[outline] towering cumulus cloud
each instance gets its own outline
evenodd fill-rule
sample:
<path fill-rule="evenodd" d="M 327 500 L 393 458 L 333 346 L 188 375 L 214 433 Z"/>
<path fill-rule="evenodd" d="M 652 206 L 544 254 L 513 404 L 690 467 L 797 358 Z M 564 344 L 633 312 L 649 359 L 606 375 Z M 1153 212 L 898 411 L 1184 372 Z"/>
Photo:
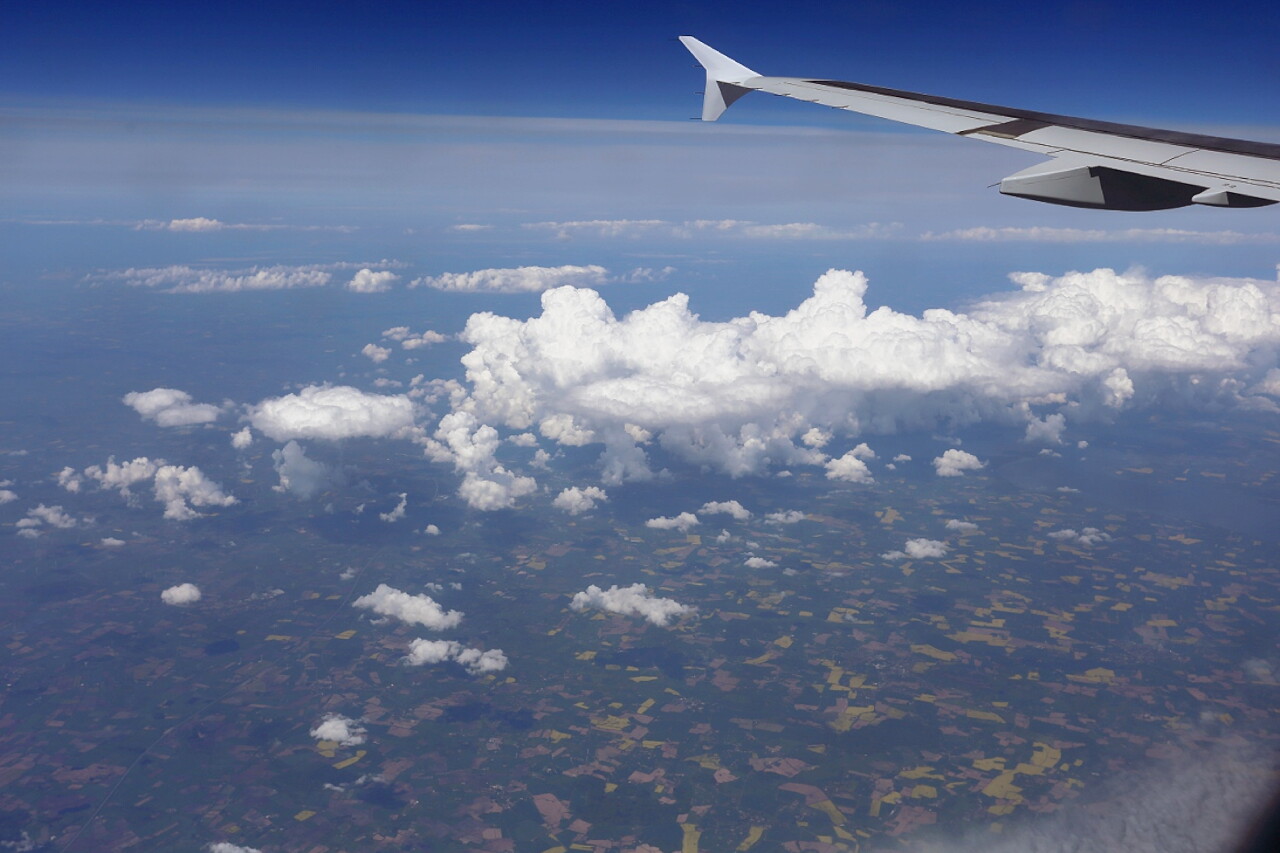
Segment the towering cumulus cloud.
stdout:
<path fill-rule="evenodd" d="M 884 307 L 869 311 L 864 301 L 868 281 L 859 273 L 831 270 L 815 283 L 813 295 L 782 317 L 753 313 L 724 322 L 702 321 L 681 293 L 618 319 L 597 291 L 563 286 L 543 293 L 541 314 L 524 321 L 486 313 L 472 315 L 461 338 L 473 348 L 464 357 L 469 393 L 454 401 L 455 413 L 465 413 L 472 436 L 489 427 L 536 431 L 562 445 L 601 444 L 605 483 L 649 476 L 649 439 L 676 456 L 735 475 L 759 472 L 771 466 L 825 465 L 832 479 L 869 482 L 862 453 L 828 457 L 834 437 L 993 420 L 1030 427 L 1031 438 L 1060 440 L 1065 418 L 1089 417 L 1172 393 L 1233 401 L 1264 392 L 1280 338 L 1280 290 L 1274 282 L 1167 276 L 1155 279 L 1103 269 L 1059 277 L 1018 274 L 1020 289 L 986 301 L 963 313 L 935 308 L 915 317 Z M 938 470 L 945 475 L 973 469 L 974 463 L 956 453 Z M 1255 395 L 1249 404 L 1275 409 L 1274 401 Z"/>

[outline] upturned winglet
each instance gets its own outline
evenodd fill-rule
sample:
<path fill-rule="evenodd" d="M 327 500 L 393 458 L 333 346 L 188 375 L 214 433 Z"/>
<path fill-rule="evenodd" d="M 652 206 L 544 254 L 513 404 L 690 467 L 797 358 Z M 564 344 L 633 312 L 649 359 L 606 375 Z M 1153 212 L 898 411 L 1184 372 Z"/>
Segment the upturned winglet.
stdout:
<path fill-rule="evenodd" d="M 761 75 L 710 47 L 692 36 L 681 36 L 679 40 L 705 69 L 707 75 L 701 120 L 714 122 L 731 104 L 752 89 L 736 84 Z"/>

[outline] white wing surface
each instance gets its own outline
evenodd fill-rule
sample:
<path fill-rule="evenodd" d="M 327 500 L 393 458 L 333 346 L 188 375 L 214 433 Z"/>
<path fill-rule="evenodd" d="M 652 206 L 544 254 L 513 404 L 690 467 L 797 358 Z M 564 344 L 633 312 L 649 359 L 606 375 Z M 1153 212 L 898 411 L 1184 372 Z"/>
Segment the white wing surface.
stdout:
<path fill-rule="evenodd" d="M 1143 127 L 999 106 L 842 81 L 761 75 L 687 35 L 679 38 L 707 72 L 702 121 L 715 121 L 733 102 L 750 91 L 760 91 L 1035 152 L 1053 158 L 1001 180 L 1000 192 L 1028 199 L 1085 208 L 1125 210 L 1160 210 L 1196 204 L 1220 207 L 1257 207 L 1280 202 L 1280 145 Z"/>

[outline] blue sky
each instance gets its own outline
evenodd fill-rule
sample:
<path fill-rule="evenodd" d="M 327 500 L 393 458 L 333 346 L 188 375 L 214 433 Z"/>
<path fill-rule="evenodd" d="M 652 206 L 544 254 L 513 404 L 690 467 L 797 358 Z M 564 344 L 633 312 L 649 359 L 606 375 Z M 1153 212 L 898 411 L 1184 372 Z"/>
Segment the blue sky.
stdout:
<path fill-rule="evenodd" d="M 305 263 L 393 257 L 427 273 L 530 264 L 672 265 L 674 286 L 728 302 L 725 292 L 756 294 L 764 311 L 795 301 L 780 279 L 802 288 L 829 266 L 863 268 L 877 280 L 892 275 L 895 305 L 913 311 L 999 289 L 1008 271 L 1148 267 L 1154 271 L 1274 277 L 1277 236 L 1274 211 L 1181 210 L 1134 215 L 1072 210 L 1003 198 L 989 186 L 1038 160 L 1028 154 L 775 98 L 745 97 L 716 125 L 693 123 L 704 78 L 675 36 L 691 33 L 764 73 L 825 76 L 1045 110 L 1258 138 L 1280 138 L 1280 109 L 1273 95 L 1280 16 L 1260 3 L 1179 4 L 1071 2 L 1030 9 L 1023 4 L 991 3 L 942 8 L 886 3 L 791 3 L 776 10 L 727 4 L 305 3 L 261 2 L 194 6 L 50 2 L 8 12 L 0 42 L 0 233 L 9 283 L 30 271 L 75 278 L 95 269 L 173 263 Z M 812 227 L 762 243 L 674 236 L 681 224 L 704 219 Z M 671 226 L 615 234 L 541 227 L 543 222 L 658 220 Z M 139 225 L 197 217 L 246 228 L 188 235 Z M 451 232 L 459 223 L 489 226 L 484 232 Z"/>
<path fill-rule="evenodd" d="M 700 86 L 674 36 L 692 33 L 765 73 L 822 75 L 927 91 L 946 89 L 975 100 L 1010 101 L 1054 111 L 1076 111 L 1197 123 L 1272 122 L 1280 63 L 1273 48 L 1280 33 L 1280 15 L 1262 2 L 1178 3 L 1065 2 L 1035 6 L 1012 2 L 941 4 L 791 2 L 774 6 L 716 3 L 656 2 L 643 4 L 474 2 L 470 3 L 372 2 L 81 3 L 54 1 L 10 8 L 0 40 L 0 92 L 11 97 L 100 98 L 228 105 L 260 105 L 427 113 L 671 119 L 693 114 L 684 97 Z"/>

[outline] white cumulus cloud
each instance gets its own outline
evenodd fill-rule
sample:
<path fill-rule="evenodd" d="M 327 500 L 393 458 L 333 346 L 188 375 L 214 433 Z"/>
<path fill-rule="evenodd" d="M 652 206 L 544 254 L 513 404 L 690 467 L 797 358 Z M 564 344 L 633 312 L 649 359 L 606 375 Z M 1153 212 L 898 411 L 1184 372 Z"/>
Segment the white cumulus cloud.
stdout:
<path fill-rule="evenodd" d="M 383 583 L 379 585 L 374 591 L 353 601 L 352 606 L 371 610 L 379 615 L 391 617 L 409 624 L 421 625 L 432 630 L 445 630 L 457 627 L 461 623 L 464 613 L 454 610 L 447 611 L 429 596 L 424 594 L 412 595 Z"/>
<path fill-rule="evenodd" d="M 765 515 L 765 522 L 772 524 L 793 524 L 805 520 L 806 516 L 804 512 L 796 510 L 783 510 L 769 513 Z"/>
<path fill-rule="evenodd" d="M 347 284 L 346 288 L 352 292 L 361 293 L 379 293 L 389 291 L 391 287 L 400 277 L 396 274 L 386 270 L 376 271 L 368 268 L 364 268 L 359 270 Z"/>
<path fill-rule="evenodd" d="M 191 604 L 199 601 L 202 597 L 201 591 L 195 584 L 186 582 L 165 589 L 160 593 L 161 600 L 166 604 L 178 606 Z"/>
<path fill-rule="evenodd" d="M 1110 541 L 1112 537 L 1106 532 L 1094 527 L 1085 527 L 1078 531 L 1068 528 L 1050 532 L 1048 537 L 1064 543 L 1088 547 L 1104 542 Z"/>
<path fill-rule="evenodd" d="M 338 440 L 359 437 L 390 437 L 408 434 L 414 423 L 414 405 L 407 396 L 370 394 L 349 386 L 309 386 L 297 392 L 276 398 L 268 398 L 250 408 L 248 415 L 253 426 L 274 440 L 307 439 Z"/>
<path fill-rule="evenodd" d="M 206 507 L 229 506 L 238 503 L 236 498 L 223 492 L 219 484 L 208 479 L 198 467 L 191 466 L 163 465 L 155 473 L 153 487 L 156 500 L 165 505 L 164 517 L 173 520 L 188 520 L 200 516 L 191 506 Z"/>
<path fill-rule="evenodd" d="M 408 326 L 398 326 L 387 329 L 382 333 L 383 337 L 400 343 L 403 349 L 412 350 L 443 342 L 449 339 L 446 335 L 430 330 L 417 334 L 412 333 Z"/>
<path fill-rule="evenodd" d="M 564 489 L 553 501 L 553 506 L 572 515 L 578 515 L 594 508 L 597 502 L 607 500 L 607 494 L 602 488 L 592 486 L 582 488 L 572 487 Z"/>
<path fill-rule="evenodd" d="M 946 529 L 960 534 L 965 535 L 978 532 L 979 526 L 974 523 L 957 519 L 949 519 L 945 525 Z"/>
<path fill-rule="evenodd" d="M 857 449 L 848 452 L 842 457 L 829 460 L 825 465 L 827 479 L 866 484 L 875 483 L 874 478 L 865 462 L 858 455 Z"/>
<path fill-rule="evenodd" d="M 114 457 L 110 457 L 104 466 L 92 465 L 83 470 L 84 476 L 97 482 L 100 488 L 118 490 L 127 500 L 132 498 L 131 488 L 134 484 L 152 479 L 164 460 L 158 459 L 154 461 L 146 457 L 138 457 L 125 463 L 116 463 Z M 74 478 L 67 476 L 68 482 L 74 482 Z M 78 486 L 68 490 L 77 491 Z"/>
<path fill-rule="evenodd" d="M 948 548 L 943 542 L 924 538 L 907 539 L 903 550 L 890 551 L 881 555 L 884 559 L 892 560 L 909 559 L 927 559 L 940 558 L 946 555 Z"/>
<path fill-rule="evenodd" d="M 949 448 L 939 457 L 935 458 L 932 462 L 938 476 L 943 477 L 955 477 L 962 476 L 965 471 L 980 470 L 985 464 L 976 456 L 968 452 L 954 448 Z"/>
<path fill-rule="evenodd" d="M 392 351 L 388 348 L 379 346 L 372 343 L 367 343 L 361 350 L 361 354 L 368 358 L 376 364 L 387 361 Z"/>
<path fill-rule="evenodd" d="M 751 517 L 752 513 L 736 500 L 716 501 L 704 503 L 697 512 L 707 514 L 727 514 L 736 520 L 742 521 Z"/>
<path fill-rule="evenodd" d="M 700 523 L 696 515 L 688 512 L 682 512 L 678 515 L 671 517 L 660 516 L 646 520 L 645 526 L 652 529 L 669 530 L 673 529 L 685 532 Z"/>
<path fill-rule="evenodd" d="M 176 389 L 159 387 L 145 392 L 130 392 L 122 397 L 122 402 L 136 410 L 144 419 L 151 420 L 161 427 L 176 427 L 207 423 L 215 421 L 221 413 L 219 407 L 209 404 L 194 403 L 189 393 Z"/>
<path fill-rule="evenodd" d="M 310 736 L 320 741 L 330 741 L 335 742 L 342 746 L 354 746 L 362 744 L 366 741 L 366 729 L 356 720 L 339 714 L 333 713 L 325 716 L 322 721 L 310 730 Z"/>
<path fill-rule="evenodd" d="M 379 513 L 380 520 L 387 523 L 393 523 L 401 519 L 405 516 L 407 508 L 407 493 L 400 493 L 397 505 L 391 511 Z"/>
<path fill-rule="evenodd" d="M 654 596 L 644 584 L 639 583 L 626 587 L 612 586 L 606 591 L 593 584 L 584 591 L 575 594 L 570 604 L 573 610 L 580 611 L 590 608 L 630 616 L 642 617 L 656 626 L 666 626 L 671 619 L 693 612 L 695 608 L 680 604 L 674 600 Z"/>
<path fill-rule="evenodd" d="M 508 665 L 508 658 L 501 649 L 482 650 L 465 646 L 453 640 L 430 640 L 418 638 L 412 641 L 404 661 L 405 665 L 418 666 L 452 661 L 461 665 L 472 675 L 503 671 Z"/>

